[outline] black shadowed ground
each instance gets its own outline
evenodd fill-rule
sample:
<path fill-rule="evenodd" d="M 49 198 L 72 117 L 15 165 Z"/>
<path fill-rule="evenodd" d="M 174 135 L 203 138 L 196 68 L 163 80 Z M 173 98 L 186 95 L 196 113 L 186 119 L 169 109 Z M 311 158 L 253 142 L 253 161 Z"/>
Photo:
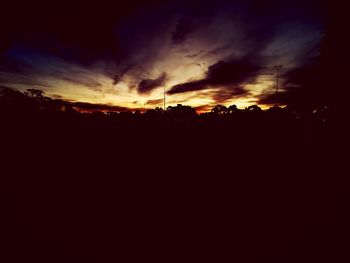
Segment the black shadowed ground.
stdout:
<path fill-rule="evenodd" d="M 2 159 L 1 193 L 3 230 L 1 237 L 7 262 L 22 262 L 29 259 L 38 262 L 106 262 L 142 260 L 154 253 L 165 261 L 177 261 L 183 258 L 176 247 L 187 248 L 198 260 L 202 256 L 218 261 L 224 258 L 223 249 L 239 262 L 312 262 L 322 260 L 339 262 L 347 245 L 343 240 L 349 235 L 347 209 L 345 172 L 341 171 L 341 159 L 338 154 L 340 140 L 337 127 L 338 120 L 330 107 L 324 106 L 313 109 L 280 108 L 274 107 L 264 111 L 255 106 L 244 109 L 220 106 L 214 107 L 211 112 L 199 115 L 189 106 L 168 107 L 165 112 L 161 109 L 149 110 L 145 113 L 134 112 L 114 113 L 79 113 L 67 104 L 46 98 L 41 92 L 25 94 L 10 90 L 3 90 L 0 104 Z"/>

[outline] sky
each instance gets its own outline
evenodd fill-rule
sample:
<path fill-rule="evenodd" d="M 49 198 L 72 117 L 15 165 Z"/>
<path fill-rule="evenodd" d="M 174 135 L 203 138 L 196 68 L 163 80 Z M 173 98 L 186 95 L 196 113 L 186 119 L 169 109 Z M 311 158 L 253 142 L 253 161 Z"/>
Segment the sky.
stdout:
<path fill-rule="evenodd" d="M 42 89 L 49 97 L 71 101 L 112 105 L 130 109 L 162 107 L 164 88 L 166 95 L 166 106 L 182 104 L 205 110 L 217 104 L 244 107 L 255 104 L 264 107 L 276 103 L 283 105 L 283 101 L 265 99 L 275 96 L 276 76 L 274 65 L 281 65 L 279 95 L 301 84 L 293 81 L 294 72 L 304 68 L 318 58 L 320 44 L 326 27 L 327 17 L 322 1 L 295 1 L 255 0 L 227 1 L 223 0 L 209 1 L 170 1 L 132 1 L 122 4 L 118 1 L 60 2 L 43 3 L 32 1 L 21 4 L 11 4 L 5 7 L 5 16 L 1 17 L 0 74 L 0 86 L 12 88 L 23 91 L 30 88 Z"/>

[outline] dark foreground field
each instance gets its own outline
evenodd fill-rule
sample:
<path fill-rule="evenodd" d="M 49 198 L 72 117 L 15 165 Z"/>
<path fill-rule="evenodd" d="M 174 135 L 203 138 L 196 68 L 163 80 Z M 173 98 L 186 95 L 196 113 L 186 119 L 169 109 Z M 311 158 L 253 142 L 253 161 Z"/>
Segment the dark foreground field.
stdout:
<path fill-rule="evenodd" d="M 72 111 L 26 110 L 9 110 L 3 107 L 1 111 L 1 250 L 2 262 L 142 262 L 146 260 L 168 262 L 198 262 L 207 259 L 212 262 L 277 262 L 346 262 L 349 232 L 347 211 L 349 207 L 346 197 L 347 186 L 339 152 L 342 142 L 337 132 L 337 123 L 329 109 L 300 113 L 276 108 L 265 112 L 253 107 L 244 111 L 230 112 L 216 112 L 199 116 L 188 113 L 175 115 L 152 111 L 147 115 L 129 114 L 81 114 Z"/>

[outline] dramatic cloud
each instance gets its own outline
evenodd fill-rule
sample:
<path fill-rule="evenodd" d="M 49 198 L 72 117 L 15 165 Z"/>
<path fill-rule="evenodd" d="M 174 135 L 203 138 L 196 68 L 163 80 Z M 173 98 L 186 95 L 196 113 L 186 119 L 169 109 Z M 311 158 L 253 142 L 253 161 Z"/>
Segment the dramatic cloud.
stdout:
<path fill-rule="evenodd" d="M 139 84 L 137 89 L 139 93 L 144 94 L 149 93 L 154 89 L 158 87 L 163 86 L 165 83 L 166 77 L 166 73 L 161 73 L 163 74 L 159 77 L 155 79 L 143 79 Z"/>
<path fill-rule="evenodd" d="M 212 93 L 212 97 L 214 101 L 218 104 L 222 104 L 232 99 L 233 98 L 243 97 L 249 94 L 249 92 L 245 89 L 242 87 L 238 87 L 240 86 L 236 87 L 229 87 L 218 90 L 213 91 Z"/>
<path fill-rule="evenodd" d="M 56 94 L 66 98 L 94 103 L 110 103 L 127 107 L 142 107 L 146 102 L 161 98 L 163 92 L 159 88 L 165 84 L 169 105 L 181 102 L 195 107 L 215 103 L 229 103 L 232 98 L 254 101 L 265 98 L 264 88 L 272 86 L 273 78 L 259 78 L 260 74 L 277 64 L 283 64 L 284 70 L 281 79 L 285 92 L 295 86 L 302 86 L 307 84 L 286 83 L 292 78 L 287 72 L 303 66 L 309 58 L 306 54 L 306 50 L 310 50 L 319 44 L 324 24 L 322 1 L 272 1 L 240 0 L 236 1 L 222 0 L 201 2 L 180 0 L 152 1 L 133 1 L 121 4 L 114 1 L 98 2 L 61 4 L 53 9 L 49 3 L 22 3 L 20 7 L 12 3 L 3 10 L 4 15 L 0 17 L 1 42 L 0 47 L 0 84 L 22 90 L 30 86 L 42 87 L 50 95 Z M 209 91 L 204 97 L 200 92 Z M 12 19 L 15 12 L 17 19 Z"/>
<path fill-rule="evenodd" d="M 113 78 L 113 85 L 115 85 L 119 83 L 121 81 L 122 81 L 123 76 L 131 69 L 137 66 L 138 65 L 133 64 L 131 65 L 127 65 L 120 73 L 120 74 L 115 75 Z"/>
<path fill-rule="evenodd" d="M 250 59 L 241 59 L 227 62 L 223 61 L 220 61 L 213 65 L 209 66 L 208 70 L 204 79 L 189 82 L 176 85 L 172 87 L 168 94 L 173 94 L 199 90 L 205 89 L 209 87 L 221 87 L 229 85 L 231 86 L 235 85 L 239 86 L 250 79 L 255 79 L 262 67 L 255 65 L 248 60 Z"/>
<path fill-rule="evenodd" d="M 328 99 L 331 87 L 325 87 L 323 82 L 324 82 L 325 77 L 322 73 L 322 69 L 319 61 L 314 61 L 310 63 L 294 69 L 289 71 L 284 75 L 283 90 L 277 93 L 262 93 L 259 97 L 258 102 L 262 104 L 273 104 L 292 105 L 298 107 L 313 107 L 314 105 L 321 104 L 325 103 Z"/>

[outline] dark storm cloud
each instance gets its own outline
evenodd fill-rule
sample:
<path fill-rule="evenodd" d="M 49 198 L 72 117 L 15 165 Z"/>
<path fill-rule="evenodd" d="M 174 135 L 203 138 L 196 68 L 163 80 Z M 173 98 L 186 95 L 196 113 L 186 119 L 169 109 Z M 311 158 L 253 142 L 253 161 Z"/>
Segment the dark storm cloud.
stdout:
<path fill-rule="evenodd" d="M 211 88 L 225 89 L 222 93 L 226 93 L 228 97 L 230 92 L 226 90 L 227 86 L 234 86 L 241 87 L 245 84 L 254 82 L 263 69 L 269 68 L 271 63 L 280 58 L 271 55 L 271 48 L 277 38 L 291 30 L 291 25 L 287 25 L 283 26 L 283 18 L 282 14 L 274 15 L 275 10 L 283 10 L 292 19 L 295 14 L 291 10 L 287 10 L 280 4 L 271 9 L 259 8 L 253 0 L 252 6 L 255 7 L 248 9 L 249 5 L 237 4 L 242 7 L 243 12 L 230 14 L 231 23 L 227 23 L 219 22 L 220 27 L 216 30 L 224 30 L 227 36 L 219 46 L 208 50 L 203 54 L 197 54 L 203 56 L 220 56 L 220 54 L 229 54 L 220 61 L 213 65 L 209 66 L 205 78 L 198 80 L 190 81 L 173 86 L 167 94 L 174 94 L 195 91 Z M 284 47 L 288 51 L 288 42 Z M 220 10 L 225 13 L 224 9 Z"/>
<path fill-rule="evenodd" d="M 223 89 L 213 91 L 211 96 L 215 102 L 219 104 L 224 103 L 229 100 L 233 98 L 237 98 L 246 96 L 250 93 L 247 90 L 242 87 L 227 87 L 225 88 L 221 88 Z"/>
<path fill-rule="evenodd" d="M 297 21 L 303 24 L 317 24 L 320 20 L 320 1 L 302 1 L 296 0 L 278 1 L 264 0 L 230 1 L 226 0 L 208 1 L 133 1 L 121 4 L 117 1 L 74 3 L 63 2 L 53 8 L 50 3 L 23 2 L 20 9 L 16 4 L 11 4 L 3 10 L 4 15 L 0 17 L 0 30 L 1 34 L 0 53 L 5 53 L 15 46 L 36 52 L 48 57 L 57 57 L 66 62 L 89 69 L 94 63 L 103 61 L 100 71 L 107 75 L 113 84 L 121 82 L 126 74 L 136 83 L 138 92 L 145 95 L 162 84 L 163 78 L 152 79 L 144 72 L 151 70 L 156 61 L 164 59 L 167 53 L 161 51 L 173 49 L 188 50 L 182 56 L 200 65 L 209 57 L 215 61 L 222 60 L 208 68 L 205 78 L 176 85 L 167 93 L 172 94 L 205 89 L 210 87 L 220 89 L 223 99 L 236 95 L 225 87 L 236 87 L 237 91 L 245 84 L 255 80 L 256 76 L 260 71 L 259 67 L 275 63 L 278 57 L 271 57 L 276 53 L 271 46 L 278 36 L 294 28 L 286 22 Z M 58 73 L 59 78 L 94 89 L 99 90 L 100 84 L 87 76 L 69 74 L 70 68 L 63 76 Z M 22 62 L 7 64 L 6 72 L 21 72 L 29 78 L 32 76 L 30 67 L 23 66 Z M 284 44 L 287 50 L 294 45 L 294 41 Z M 143 65 L 147 70 L 137 68 L 133 65 Z M 199 46 L 192 46 L 191 39 L 195 43 L 200 42 Z M 272 51 L 269 58 L 265 54 L 267 50 Z M 43 62 L 35 68 L 45 67 Z M 3 71 L 3 65 L 0 61 L 0 72 Z M 15 10 L 17 19 L 12 19 Z M 282 56 L 290 56 L 286 51 Z M 48 74 L 42 70 L 41 75 Z M 24 81 L 23 77 L 16 81 Z M 306 30 L 303 34 L 309 34 Z"/>
<path fill-rule="evenodd" d="M 130 54 L 139 48 L 142 42 L 136 41 L 136 36 L 140 35 L 139 32 L 133 32 L 124 27 L 127 35 L 133 35 L 129 39 L 125 34 L 118 34 L 120 30 L 120 26 L 124 26 L 124 21 L 128 24 L 131 18 L 138 23 L 135 27 L 144 28 L 146 24 L 132 16 L 143 10 L 146 14 L 150 10 L 156 10 L 159 5 L 156 1 L 131 1 L 121 3 L 117 1 L 92 1 L 84 2 L 68 1 L 62 0 L 58 5 L 46 2 L 29 1 L 18 4 L 7 3 L 2 9 L 3 14 L 0 18 L 1 44 L 0 51 L 5 52 L 15 46 L 20 46 L 45 55 L 58 57 L 68 62 L 85 66 L 90 66 L 97 61 L 106 60 L 119 64 L 123 62 Z M 147 35 L 147 30 L 141 35 Z M 134 42 L 137 43 L 138 47 L 134 46 Z M 131 50 L 127 48 L 133 46 Z M 159 20 L 157 24 L 161 24 Z"/>
<path fill-rule="evenodd" d="M 122 70 L 121 70 L 120 74 L 115 75 L 113 78 L 113 85 L 117 85 L 122 79 L 125 74 L 131 69 L 137 66 L 136 64 L 130 64 L 132 65 L 128 65 Z"/>
<path fill-rule="evenodd" d="M 319 63 L 317 61 L 313 61 L 301 66 L 296 68 L 289 71 L 284 75 L 285 79 L 286 79 L 284 83 L 287 87 L 292 86 L 298 86 L 296 87 L 305 86 L 309 86 L 309 87 L 318 85 L 317 84 L 317 83 L 321 76 L 317 76 L 320 71 Z"/>
<path fill-rule="evenodd" d="M 327 87 L 324 82 L 326 75 L 321 66 L 320 61 L 316 60 L 290 70 L 284 74 L 284 81 L 281 83 L 283 90 L 277 93 L 264 93 L 259 96 L 259 103 L 266 104 L 278 104 L 291 105 L 299 107 L 311 106 L 324 103 L 329 98 L 331 91 L 331 87 Z"/>
<path fill-rule="evenodd" d="M 213 65 L 209 66 L 206 77 L 200 80 L 192 81 L 176 85 L 171 88 L 168 94 L 172 94 L 181 93 L 192 91 L 201 90 L 211 87 L 211 88 L 227 86 L 228 85 L 232 86 L 235 85 L 239 86 L 244 83 L 252 79 L 255 79 L 261 69 L 261 67 L 253 63 L 249 59 L 245 58 L 244 59 L 229 61 L 220 61 Z"/>
<path fill-rule="evenodd" d="M 39 51 L 62 58 L 67 61 L 88 65 L 102 59 L 112 59 L 125 69 L 124 61 L 129 64 L 129 57 L 133 54 L 139 54 L 147 45 L 149 56 L 143 56 L 138 62 L 151 62 L 159 46 L 148 46 L 148 42 L 152 39 L 170 37 L 173 44 L 181 45 L 196 29 L 207 25 L 209 16 L 216 12 L 222 11 L 219 2 L 227 5 L 227 1 L 214 2 L 210 4 L 201 4 L 199 11 L 194 4 L 183 1 L 170 1 L 160 4 L 153 1 L 137 1 L 135 3 L 119 5 L 111 2 L 96 5 L 92 3 L 78 4 L 70 4 L 68 8 L 64 8 L 64 3 L 53 10 L 47 3 L 38 8 L 33 4 L 28 13 L 20 11 L 13 26 L 13 43 L 20 43 Z M 167 26 L 172 24 L 171 19 L 175 16 L 180 17 L 172 29 Z M 113 74 L 112 78 L 115 83 L 120 79 Z M 64 20 L 60 19 L 61 13 L 65 13 Z M 100 14 L 97 19 L 91 19 Z M 185 12 L 187 15 L 178 15 Z M 143 12 L 139 11 L 144 8 Z"/>
<path fill-rule="evenodd" d="M 161 3 L 157 1 L 133 1 L 121 4 L 114 1 L 106 1 L 100 2 L 94 1 L 83 3 L 70 3 L 64 1 L 53 9 L 49 3 L 21 3 L 21 9 L 14 5 L 10 6 L 8 14 L 4 16 L 4 28 L 8 28 L 5 21 L 11 21 L 11 30 L 5 30 L 13 33 L 5 36 L 21 36 L 20 41 L 26 42 L 31 45 L 66 58 L 79 61 L 83 63 L 89 63 L 101 58 L 111 57 L 119 60 L 124 55 L 125 47 L 129 53 L 131 44 L 133 50 L 139 49 L 144 43 L 130 43 L 136 40 L 141 40 L 152 33 L 165 36 L 170 34 L 163 27 L 153 31 L 156 27 L 165 23 L 175 15 L 179 17 L 170 35 L 173 44 L 183 43 L 192 32 L 206 24 L 209 17 L 221 13 L 232 13 L 235 19 L 251 20 L 250 24 L 271 24 L 283 19 L 287 12 L 288 18 L 292 17 L 293 12 L 285 9 L 295 10 L 298 6 L 301 10 L 306 5 L 299 1 L 226 1 L 220 0 L 204 3 L 185 1 L 166 1 Z M 17 10 L 16 20 L 10 19 L 13 10 Z M 245 13 L 238 17 L 234 16 L 238 12 Z M 12 37 L 11 41 L 15 41 L 19 38 Z M 293 6 L 292 2 L 299 2 Z M 64 13 L 64 19 L 60 18 Z"/>
<path fill-rule="evenodd" d="M 208 85 L 205 79 L 204 80 L 200 80 L 187 82 L 186 83 L 178 84 L 172 87 L 172 88 L 166 93 L 170 95 L 174 94 L 187 92 L 201 90 L 207 88 Z"/>
<path fill-rule="evenodd" d="M 137 89 L 140 94 L 145 94 L 149 93 L 154 89 L 164 85 L 164 83 L 166 79 L 166 73 L 162 73 L 161 76 L 155 79 L 142 79 L 137 88 Z"/>
<path fill-rule="evenodd" d="M 260 95 L 259 94 L 258 104 L 275 105 L 294 105 L 297 103 L 299 106 L 308 104 L 308 100 L 310 99 L 310 94 L 305 93 L 302 89 L 290 89 L 290 90 L 282 92 L 277 93 L 264 93 Z"/>

